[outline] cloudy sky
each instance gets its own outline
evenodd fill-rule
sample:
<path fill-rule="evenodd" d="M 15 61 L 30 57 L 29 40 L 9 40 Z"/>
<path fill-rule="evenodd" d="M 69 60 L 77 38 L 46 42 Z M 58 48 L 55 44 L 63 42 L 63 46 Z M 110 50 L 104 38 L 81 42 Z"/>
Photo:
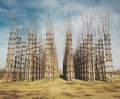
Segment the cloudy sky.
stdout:
<path fill-rule="evenodd" d="M 62 64 L 64 48 L 64 44 L 65 28 L 64 23 L 68 15 L 68 11 L 70 7 L 71 12 L 71 16 L 74 21 L 75 25 L 74 26 L 73 37 L 73 41 L 74 47 L 73 45 L 74 48 L 77 41 L 79 35 L 80 37 L 80 30 L 79 32 L 81 21 L 81 16 L 86 17 L 86 16 L 90 16 L 91 12 L 94 12 L 101 16 L 106 14 L 108 10 L 108 3 L 109 1 L 110 19 L 110 28 L 112 43 L 112 48 L 114 67 L 116 69 L 120 68 L 120 21 L 120 0 L 0 0 L 0 67 L 5 67 L 6 62 L 6 58 L 8 42 L 10 27 L 10 26 L 13 21 L 19 23 L 20 28 L 21 30 L 19 31 L 25 35 L 26 33 L 27 35 L 27 31 L 26 29 L 29 25 L 29 20 L 33 19 L 37 22 L 41 24 L 39 27 L 39 31 L 38 32 L 39 36 L 43 36 L 45 32 L 44 25 L 46 18 L 46 17 L 48 14 L 49 13 L 54 24 L 55 40 L 56 43 L 59 62 L 59 67 L 62 68 Z"/>

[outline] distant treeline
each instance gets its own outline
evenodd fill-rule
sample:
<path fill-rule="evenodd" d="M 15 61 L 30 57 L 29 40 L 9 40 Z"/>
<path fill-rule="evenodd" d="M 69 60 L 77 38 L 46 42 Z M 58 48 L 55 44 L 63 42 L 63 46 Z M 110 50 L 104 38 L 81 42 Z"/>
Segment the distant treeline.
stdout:
<path fill-rule="evenodd" d="M 120 74 L 120 69 L 116 69 L 118 70 L 114 70 L 114 74 Z"/>

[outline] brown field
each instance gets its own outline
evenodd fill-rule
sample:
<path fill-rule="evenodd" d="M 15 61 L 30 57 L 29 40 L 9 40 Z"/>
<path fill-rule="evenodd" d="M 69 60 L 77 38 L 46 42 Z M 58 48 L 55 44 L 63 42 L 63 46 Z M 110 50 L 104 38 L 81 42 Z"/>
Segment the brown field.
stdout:
<path fill-rule="evenodd" d="M 116 75 L 116 82 L 112 83 L 104 82 L 102 81 L 90 82 L 79 80 L 75 80 L 74 83 L 71 84 L 61 78 L 58 78 L 53 81 L 47 82 L 46 83 L 45 79 L 40 80 L 31 82 L 20 81 L 18 82 L 10 82 L 8 83 L 3 80 L 0 80 L 0 99 L 120 99 L 120 75 Z"/>

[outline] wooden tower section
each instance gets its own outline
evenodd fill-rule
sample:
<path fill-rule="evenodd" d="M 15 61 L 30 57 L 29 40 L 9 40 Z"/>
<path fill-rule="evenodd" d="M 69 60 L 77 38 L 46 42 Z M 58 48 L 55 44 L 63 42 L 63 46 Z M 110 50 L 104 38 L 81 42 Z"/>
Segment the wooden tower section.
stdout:
<path fill-rule="evenodd" d="M 88 64 L 87 63 L 88 66 L 88 80 L 91 81 L 95 81 L 95 73 L 94 60 L 94 52 L 93 39 L 93 34 L 87 34 L 87 41 L 88 47 L 87 58 L 88 62 L 87 60 Z"/>
<path fill-rule="evenodd" d="M 6 78 L 7 82 L 10 81 L 14 80 L 13 79 L 14 63 L 15 57 L 15 43 L 16 37 L 16 33 L 11 31 L 9 34 L 9 39 L 8 46 L 8 50 L 6 64 Z"/>
<path fill-rule="evenodd" d="M 19 34 L 20 33 L 17 33 L 15 47 L 15 56 L 14 65 L 13 78 L 14 81 L 21 80 L 22 80 L 22 74 L 21 61 L 21 38 Z"/>
<path fill-rule="evenodd" d="M 95 43 L 95 70 L 96 80 L 101 80 L 105 81 L 105 77 L 106 79 L 105 74 L 105 57 L 104 52 L 105 54 L 104 48 L 104 44 L 103 35 L 99 35 L 101 34 L 99 31 L 97 39 L 97 43 Z"/>
<path fill-rule="evenodd" d="M 76 51 L 74 55 L 74 62 L 75 74 L 75 78 L 89 81 L 95 81 L 95 74 L 94 59 L 94 50 L 93 39 L 93 35 L 91 34 L 86 34 L 88 35 L 84 37 L 81 42 L 78 42 L 77 50 Z"/>
<path fill-rule="evenodd" d="M 109 22 L 110 24 L 109 20 L 110 22 L 109 13 L 109 7 L 108 10 L 108 15 L 106 16 L 105 17 L 102 24 L 102 28 L 103 32 L 102 30 L 103 34 L 104 41 L 105 53 L 105 77 L 106 75 L 105 79 L 106 81 L 113 82 L 113 64 L 112 55 L 111 40 L 110 30 L 110 26 Z"/>
<path fill-rule="evenodd" d="M 72 27 L 73 29 L 72 25 L 73 25 L 71 20 L 70 19 L 69 17 L 68 22 L 66 25 L 66 39 L 65 50 L 64 54 L 63 67 L 63 78 L 69 81 L 74 81 L 75 77 L 74 73 L 74 69 L 73 56 L 72 40 Z"/>
<path fill-rule="evenodd" d="M 74 68 L 73 57 L 72 44 L 72 34 L 70 33 L 66 33 L 66 45 L 64 58 L 63 67 L 63 75 L 64 79 L 68 80 L 69 81 L 73 81 L 75 79 L 74 74 Z"/>
<path fill-rule="evenodd" d="M 44 77 L 44 71 L 45 57 L 44 59 L 45 53 L 44 54 L 43 44 L 39 42 L 38 41 L 37 36 L 34 30 L 32 32 L 28 33 L 28 38 L 27 42 L 24 40 L 23 39 L 19 32 L 18 34 L 18 30 L 17 28 L 17 33 L 13 32 L 10 32 L 8 47 L 8 51 L 6 65 L 6 80 L 9 81 L 18 81 L 23 80 L 28 81 L 32 81 L 40 79 Z M 31 28 L 33 28 L 32 26 Z"/>
<path fill-rule="evenodd" d="M 111 41 L 110 34 L 109 30 L 108 30 L 104 28 L 103 31 L 104 29 L 104 38 L 105 52 L 105 62 L 106 60 L 105 65 L 105 72 L 106 76 L 105 80 L 108 81 L 112 82 L 113 80 L 113 62 L 112 58 L 111 45 Z"/>

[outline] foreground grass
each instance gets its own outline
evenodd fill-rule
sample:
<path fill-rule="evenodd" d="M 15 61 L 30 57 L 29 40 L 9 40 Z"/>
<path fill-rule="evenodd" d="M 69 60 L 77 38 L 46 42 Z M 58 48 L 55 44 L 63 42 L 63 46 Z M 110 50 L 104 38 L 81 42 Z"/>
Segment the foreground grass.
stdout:
<path fill-rule="evenodd" d="M 74 83 L 71 84 L 61 78 L 58 78 L 53 81 L 49 82 L 47 82 L 43 79 L 44 80 L 40 80 L 32 82 L 18 81 L 20 82 L 11 82 L 7 83 L 2 80 L 0 80 L 0 99 L 35 99 L 120 99 L 120 82 L 118 81 L 114 83 L 102 82 L 103 81 L 90 82 L 79 80 L 75 80 Z M 118 76 L 116 77 L 120 78 L 120 76 Z"/>

